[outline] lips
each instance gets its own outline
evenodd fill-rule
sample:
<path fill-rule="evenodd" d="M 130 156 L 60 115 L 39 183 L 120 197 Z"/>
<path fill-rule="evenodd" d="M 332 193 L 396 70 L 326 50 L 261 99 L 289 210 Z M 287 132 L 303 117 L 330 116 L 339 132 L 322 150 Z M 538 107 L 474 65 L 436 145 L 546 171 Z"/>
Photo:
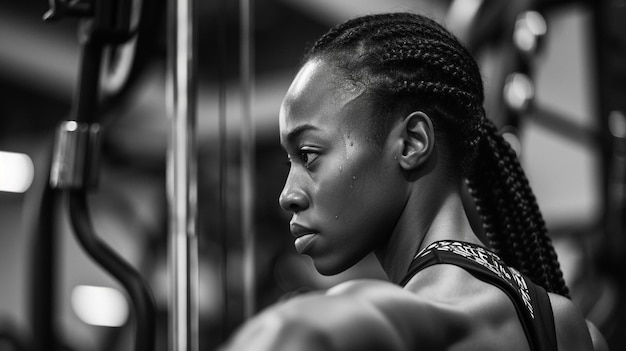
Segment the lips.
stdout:
<path fill-rule="evenodd" d="M 306 252 L 313 242 L 314 239 L 317 234 L 318 233 L 311 229 L 298 224 L 291 224 L 290 227 L 291 232 L 296 238 L 294 245 L 298 253 L 302 254 Z"/>
<path fill-rule="evenodd" d="M 296 223 L 292 223 L 290 226 L 290 230 L 293 236 L 297 238 L 301 237 L 308 234 L 314 234 L 317 232 L 316 231 Z"/>

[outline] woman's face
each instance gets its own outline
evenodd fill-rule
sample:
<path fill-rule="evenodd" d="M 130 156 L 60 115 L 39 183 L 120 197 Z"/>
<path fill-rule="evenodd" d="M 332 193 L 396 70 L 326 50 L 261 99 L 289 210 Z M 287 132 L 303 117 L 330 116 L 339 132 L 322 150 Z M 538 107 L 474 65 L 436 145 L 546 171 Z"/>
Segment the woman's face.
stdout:
<path fill-rule="evenodd" d="M 397 163 L 395 153 L 401 151 L 401 145 L 390 136 L 382 147 L 373 144 L 369 137 L 372 133 L 366 129 L 370 111 L 361 87 L 347 83 L 330 65 L 318 60 L 313 60 L 304 65 L 289 88 L 280 110 L 280 134 L 281 144 L 287 152 L 291 163 L 289 174 L 279 200 L 282 208 L 293 213 L 289 228 L 295 237 L 295 246 L 298 252 L 308 255 L 312 258 L 318 271 L 323 274 L 335 274 L 348 268 L 378 247 L 385 244 L 399 217 L 406 200 L 406 182 Z"/>

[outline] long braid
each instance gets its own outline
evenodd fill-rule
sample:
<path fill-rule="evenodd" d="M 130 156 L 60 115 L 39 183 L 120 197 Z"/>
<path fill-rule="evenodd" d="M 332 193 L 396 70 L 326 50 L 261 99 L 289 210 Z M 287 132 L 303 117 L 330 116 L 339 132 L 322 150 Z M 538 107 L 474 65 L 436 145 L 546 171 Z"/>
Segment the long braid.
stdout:
<path fill-rule="evenodd" d="M 476 62 L 466 48 L 451 34 L 436 22 L 420 15 L 404 13 L 365 16 L 347 22 L 330 31 L 313 45 L 304 59 L 320 58 L 333 63 L 352 80 L 365 83 L 372 99 L 372 105 L 381 111 L 373 115 L 389 117 L 408 111 L 423 110 L 431 114 L 436 133 L 447 143 L 452 163 L 459 165 L 459 172 L 465 176 L 483 222 L 484 229 L 492 248 L 509 264 L 549 291 L 568 296 L 568 291 L 542 216 L 519 161 L 507 142 L 499 134 L 495 125 L 484 116 L 482 79 Z M 381 117 L 373 120 L 374 128 L 384 134 L 391 122 L 388 118 Z"/>
<path fill-rule="evenodd" d="M 470 191 L 474 197 L 484 225 L 485 232 L 493 247 L 508 264 L 517 268 L 528 277 L 548 290 L 565 296 L 569 295 L 554 249 L 548 236 L 544 221 L 531 188 L 515 153 L 510 146 L 499 134 L 495 125 L 490 120 L 485 120 L 476 163 L 468 177 Z"/>

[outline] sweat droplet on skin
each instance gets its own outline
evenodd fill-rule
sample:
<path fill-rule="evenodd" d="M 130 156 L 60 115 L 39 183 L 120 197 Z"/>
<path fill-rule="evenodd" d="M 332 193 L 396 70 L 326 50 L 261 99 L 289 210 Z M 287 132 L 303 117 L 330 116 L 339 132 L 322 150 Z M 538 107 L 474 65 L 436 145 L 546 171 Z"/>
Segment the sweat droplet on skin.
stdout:
<path fill-rule="evenodd" d="M 354 188 L 354 184 L 352 182 L 350 185 L 350 189 L 353 189 Z M 352 179 L 353 182 L 356 181 L 356 175 L 355 177 L 353 174 Z"/>

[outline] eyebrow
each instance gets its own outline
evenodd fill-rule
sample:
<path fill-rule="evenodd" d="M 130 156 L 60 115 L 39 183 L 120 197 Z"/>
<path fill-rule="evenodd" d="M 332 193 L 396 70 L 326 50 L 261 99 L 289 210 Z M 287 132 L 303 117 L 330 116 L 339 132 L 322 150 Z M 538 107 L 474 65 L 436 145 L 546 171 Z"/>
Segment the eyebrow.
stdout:
<path fill-rule="evenodd" d="M 306 132 L 311 130 L 316 131 L 321 130 L 317 127 L 309 124 L 303 124 L 296 127 L 289 132 L 286 137 L 286 141 L 289 143 L 293 142 L 296 139 L 302 134 Z"/>

